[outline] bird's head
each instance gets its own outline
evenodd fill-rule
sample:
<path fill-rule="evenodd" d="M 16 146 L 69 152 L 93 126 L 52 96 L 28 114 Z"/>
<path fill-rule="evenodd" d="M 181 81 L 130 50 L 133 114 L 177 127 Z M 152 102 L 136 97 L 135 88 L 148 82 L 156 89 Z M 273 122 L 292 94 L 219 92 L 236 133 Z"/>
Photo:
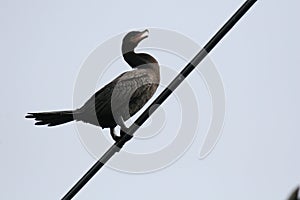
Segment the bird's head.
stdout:
<path fill-rule="evenodd" d="M 136 46 L 144 39 L 148 37 L 149 33 L 149 32 L 147 29 L 143 31 L 132 31 L 130 32 L 123 38 L 122 49 L 123 54 L 133 51 Z"/>

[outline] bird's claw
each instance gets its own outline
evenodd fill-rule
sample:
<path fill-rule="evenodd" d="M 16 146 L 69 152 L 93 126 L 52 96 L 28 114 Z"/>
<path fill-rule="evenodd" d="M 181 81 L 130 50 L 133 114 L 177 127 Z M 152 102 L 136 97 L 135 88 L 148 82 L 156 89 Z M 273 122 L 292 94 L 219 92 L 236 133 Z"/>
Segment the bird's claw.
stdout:
<path fill-rule="evenodd" d="M 111 135 L 114 141 L 117 142 L 121 139 L 121 136 L 117 136 L 116 134 L 113 134 Z"/>
<path fill-rule="evenodd" d="M 128 129 L 125 125 L 121 127 L 120 128 L 120 136 L 118 136 L 115 132 L 114 128 L 111 128 L 110 132 L 112 139 L 116 142 L 118 142 L 126 133 L 127 135 Z"/>

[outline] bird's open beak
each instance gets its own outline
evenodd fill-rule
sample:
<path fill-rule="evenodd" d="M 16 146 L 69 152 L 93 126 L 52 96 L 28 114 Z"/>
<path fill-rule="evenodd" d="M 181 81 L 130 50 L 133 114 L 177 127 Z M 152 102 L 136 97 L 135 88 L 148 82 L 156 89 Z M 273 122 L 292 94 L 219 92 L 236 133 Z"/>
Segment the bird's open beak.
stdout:
<path fill-rule="evenodd" d="M 149 32 L 147 29 L 143 31 L 138 34 L 134 39 L 135 42 L 139 42 L 144 39 L 148 37 L 149 36 Z"/>
<path fill-rule="evenodd" d="M 140 38 L 143 39 L 148 37 L 149 36 L 149 32 L 146 28 L 146 30 L 142 31 L 140 35 Z"/>

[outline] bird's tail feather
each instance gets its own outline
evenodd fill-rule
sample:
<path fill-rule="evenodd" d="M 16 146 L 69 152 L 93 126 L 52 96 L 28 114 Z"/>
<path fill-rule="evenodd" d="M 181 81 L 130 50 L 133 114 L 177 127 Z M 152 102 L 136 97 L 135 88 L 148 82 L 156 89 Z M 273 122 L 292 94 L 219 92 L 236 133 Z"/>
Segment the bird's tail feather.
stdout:
<path fill-rule="evenodd" d="M 34 118 L 37 122 L 34 124 L 37 125 L 43 125 L 54 126 L 62 124 L 73 121 L 74 120 L 73 115 L 73 111 L 52 111 L 54 112 L 49 112 L 33 113 L 29 113 L 24 117 L 29 118 Z"/>

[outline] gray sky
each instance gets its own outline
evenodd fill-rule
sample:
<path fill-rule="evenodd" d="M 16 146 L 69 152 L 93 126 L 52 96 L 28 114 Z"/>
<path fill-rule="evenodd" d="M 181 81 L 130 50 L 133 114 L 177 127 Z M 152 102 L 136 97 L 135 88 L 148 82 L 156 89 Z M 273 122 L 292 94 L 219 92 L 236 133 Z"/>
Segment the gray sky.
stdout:
<path fill-rule="evenodd" d="M 200 45 L 204 45 L 225 21 L 244 1 L 237 0 L 215 1 L 183 1 L 179 3 L 172 1 L 125 1 L 121 3 L 112 1 L 1 1 L 0 12 L 0 53 L 2 104 L 0 116 L 2 128 L 0 135 L 0 154 L 1 158 L 0 183 L 0 199 L 57 199 L 63 196 L 68 190 L 95 161 L 82 145 L 75 130 L 75 126 L 71 124 L 54 128 L 42 128 L 33 126 L 33 122 L 24 119 L 25 113 L 32 111 L 55 110 L 72 108 L 73 104 L 72 99 L 75 82 L 81 66 L 92 50 L 112 36 L 132 29 L 154 27 L 174 30 L 191 38 Z M 260 0 L 233 29 L 212 52 L 210 57 L 215 64 L 223 80 L 226 96 L 226 118 L 222 136 L 213 152 L 204 160 L 198 160 L 199 149 L 203 141 L 204 132 L 198 136 L 184 156 L 172 165 L 162 170 L 152 173 L 138 175 L 119 172 L 106 167 L 78 194 L 77 199 L 113 198 L 134 199 L 197 199 L 242 199 L 269 199 L 280 200 L 285 198 L 300 181 L 300 165 L 299 156 L 300 148 L 299 121 L 300 103 L 299 86 L 300 82 L 299 55 L 299 0 L 282 1 Z M 204 99 L 207 99 L 207 91 L 203 90 Z M 104 80 L 113 79 L 112 75 Z M 127 145 L 134 146 L 134 141 Z M 192 74 L 190 78 L 198 78 Z M 203 116 L 207 116 L 204 109 Z"/>

